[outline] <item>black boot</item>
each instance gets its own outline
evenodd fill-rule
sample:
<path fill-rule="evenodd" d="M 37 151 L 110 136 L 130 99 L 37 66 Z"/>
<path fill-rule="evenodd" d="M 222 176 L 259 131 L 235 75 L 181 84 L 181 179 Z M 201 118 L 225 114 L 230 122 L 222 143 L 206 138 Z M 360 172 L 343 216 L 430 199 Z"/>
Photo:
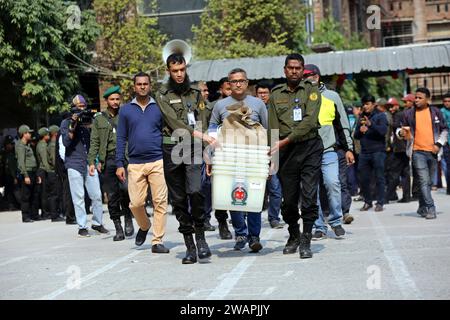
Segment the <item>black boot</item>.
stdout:
<path fill-rule="evenodd" d="M 197 247 L 198 257 L 200 259 L 205 259 L 211 257 L 211 252 L 207 243 L 205 239 L 205 235 L 204 231 L 196 231 L 195 234 L 195 238 Z"/>
<path fill-rule="evenodd" d="M 187 249 L 186 251 L 186 255 L 182 260 L 182 264 L 192 264 L 197 262 L 197 259 L 196 248 L 192 234 L 183 234 L 185 243 Z"/>
<path fill-rule="evenodd" d="M 126 214 L 125 215 L 125 219 L 124 217 L 125 223 L 125 236 L 129 237 L 133 235 L 134 233 L 134 228 L 132 218 L 130 215 Z"/>
<path fill-rule="evenodd" d="M 300 243 L 299 247 L 300 257 L 302 259 L 308 258 L 312 258 L 313 255 L 310 247 L 311 243 L 312 235 L 311 233 L 302 233 L 300 237 Z"/>
<path fill-rule="evenodd" d="M 228 228 L 228 224 L 227 224 L 226 220 L 224 221 L 219 221 L 219 227 L 218 225 L 219 231 L 219 235 L 221 239 L 226 240 L 232 239 L 232 235 Z"/>
<path fill-rule="evenodd" d="M 123 230 L 121 223 L 120 218 L 119 219 L 115 219 L 113 220 L 116 231 L 116 235 L 113 237 L 113 241 L 121 241 L 125 239 L 124 233 Z"/>
<path fill-rule="evenodd" d="M 290 226 L 288 227 L 289 235 L 290 235 L 284 249 L 283 250 L 283 254 L 292 254 L 296 252 L 298 247 L 300 243 L 300 232 L 299 225 L 294 225 L 296 226 Z"/>

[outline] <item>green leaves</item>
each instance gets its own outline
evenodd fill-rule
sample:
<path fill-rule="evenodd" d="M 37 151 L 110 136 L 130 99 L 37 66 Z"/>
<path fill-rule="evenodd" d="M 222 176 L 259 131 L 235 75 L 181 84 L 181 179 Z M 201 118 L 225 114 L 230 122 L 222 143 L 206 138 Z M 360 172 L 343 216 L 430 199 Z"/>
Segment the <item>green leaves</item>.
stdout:
<path fill-rule="evenodd" d="M 83 60 L 90 60 L 88 49 L 100 33 L 95 20 L 94 13 L 90 10 L 82 12 L 80 29 L 67 30 L 67 19 L 66 8 L 75 2 L 63 2 L 59 0 L 1 0 L 0 5 L 0 76 L 10 78 L 17 86 L 17 95 L 24 104 L 37 110 L 53 112 L 60 110 L 68 99 L 79 88 L 78 75 L 85 69 L 78 67 L 74 69 L 70 67 L 75 63 L 73 56 L 68 53 L 68 49 Z"/>
<path fill-rule="evenodd" d="M 201 16 L 201 25 L 192 29 L 194 33 L 194 47 L 196 59 L 215 59 L 283 55 L 297 49 L 303 49 L 305 22 L 306 9 L 298 2 L 286 0 L 273 0 L 269 1 L 259 0 L 242 1 L 238 0 L 210 0 L 206 9 Z"/>

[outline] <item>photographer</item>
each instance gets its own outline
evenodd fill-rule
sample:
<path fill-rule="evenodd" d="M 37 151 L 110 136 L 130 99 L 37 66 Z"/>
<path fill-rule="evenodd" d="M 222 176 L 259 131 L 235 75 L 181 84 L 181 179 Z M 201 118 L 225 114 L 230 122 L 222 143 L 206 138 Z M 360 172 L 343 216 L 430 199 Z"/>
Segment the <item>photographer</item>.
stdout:
<path fill-rule="evenodd" d="M 109 233 L 102 225 L 102 216 L 103 212 L 99 178 L 96 170 L 93 176 L 89 175 L 87 156 L 89 151 L 90 139 L 90 132 L 87 126 L 90 115 L 90 111 L 86 110 L 86 102 L 83 96 L 77 94 L 73 100 L 72 117 L 62 121 L 61 126 L 61 130 L 62 140 L 65 147 L 65 166 L 67 169 L 71 195 L 75 210 L 76 219 L 79 226 L 78 236 L 83 237 L 89 237 L 87 226 L 87 215 L 85 205 L 84 185 L 86 187 L 89 197 L 92 201 L 93 215 L 92 228 L 100 233 Z"/>

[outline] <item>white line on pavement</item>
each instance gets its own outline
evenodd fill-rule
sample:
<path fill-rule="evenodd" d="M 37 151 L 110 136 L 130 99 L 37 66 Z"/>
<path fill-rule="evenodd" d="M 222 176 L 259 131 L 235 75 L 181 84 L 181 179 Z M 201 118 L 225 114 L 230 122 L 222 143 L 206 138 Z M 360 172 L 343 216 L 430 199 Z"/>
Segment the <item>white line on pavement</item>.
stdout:
<path fill-rule="evenodd" d="M 207 300 L 216 299 L 224 299 L 230 292 L 238 282 L 242 276 L 246 271 L 253 263 L 256 259 L 256 257 L 244 257 L 233 270 L 226 274 L 226 275 L 215 289 L 211 292 L 207 298 Z M 261 238 L 265 240 L 269 240 L 272 235 L 274 231 L 270 228 Z M 262 242 L 266 244 L 266 241 Z"/>
<path fill-rule="evenodd" d="M 46 231 L 55 229 L 55 227 L 48 227 L 50 228 L 41 229 L 36 231 L 30 232 L 28 232 L 19 236 L 9 238 L 0 240 L 0 244 L 1 243 L 13 240 L 25 238 L 23 237 L 29 237 L 27 236 L 39 233 L 46 232 Z"/>
<path fill-rule="evenodd" d="M 2 263 L 0 263 L 0 267 L 2 267 L 15 262 L 21 261 L 29 257 L 27 256 L 21 256 L 19 257 L 13 258 Z"/>
<path fill-rule="evenodd" d="M 376 214 L 369 214 L 370 220 L 374 227 L 376 233 L 383 249 L 384 256 L 385 256 L 389 264 L 391 270 L 394 276 L 398 286 L 404 299 L 421 299 L 421 294 L 417 287 L 406 266 L 399 252 L 395 249 L 394 245 L 389 236 L 386 232 L 382 224 Z"/>
<path fill-rule="evenodd" d="M 127 255 L 115 260 L 101 268 L 96 271 L 89 274 L 87 276 L 80 279 L 80 284 L 84 284 L 83 283 L 92 279 L 109 270 L 113 268 L 119 264 L 127 260 L 136 256 L 142 252 L 142 250 L 137 250 Z M 65 286 L 51 293 L 40 298 L 40 300 L 50 300 L 54 299 L 67 291 L 72 290 Z"/>

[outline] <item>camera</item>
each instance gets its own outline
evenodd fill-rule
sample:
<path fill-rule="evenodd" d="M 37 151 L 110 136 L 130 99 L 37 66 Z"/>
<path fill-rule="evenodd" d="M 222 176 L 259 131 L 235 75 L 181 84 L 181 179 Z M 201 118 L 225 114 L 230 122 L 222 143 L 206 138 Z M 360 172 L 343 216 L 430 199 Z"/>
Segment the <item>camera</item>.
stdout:
<path fill-rule="evenodd" d="M 87 124 L 91 123 L 94 116 L 97 112 L 97 110 L 95 109 L 88 109 L 90 108 L 82 109 L 77 107 L 73 107 L 72 109 L 71 107 L 71 114 L 74 115 L 74 114 L 78 116 L 78 118 L 76 122 L 72 120 L 73 121 L 72 125 L 73 127 L 78 123 L 83 124 Z"/>

